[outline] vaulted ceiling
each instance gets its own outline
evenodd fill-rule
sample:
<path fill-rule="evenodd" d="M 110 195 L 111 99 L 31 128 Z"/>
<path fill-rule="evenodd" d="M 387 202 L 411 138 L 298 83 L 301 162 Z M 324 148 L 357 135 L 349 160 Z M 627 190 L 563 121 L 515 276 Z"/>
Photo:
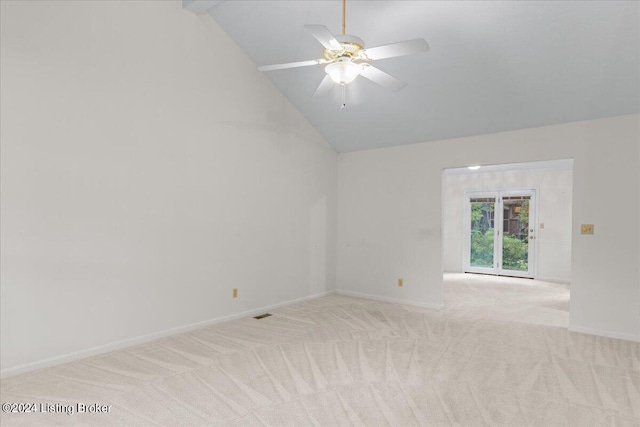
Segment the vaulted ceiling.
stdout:
<path fill-rule="evenodd" d="M 375 66 L 407 83 L 407 87 L 399 92 L 389 91 L 361 77 L 347 86 L 347 108 L 341 110 L 339 86 L 324 96 L 311 97 L 325 74 L 322 65 L 266 72 L 267 76 L 338 151 L 342 152 L 511 130 L 640 112 L 640 2 L 632 1 L 347 1 L 347 33 L 358 36 L 370 47 L 423 37 L 432 49 L 427 53 L 376 61 Z M 324 24 L 335 34 L 341 34 L 341 1 L 266 1 L 228 0 L 209 3 L 208 12 L 258 66 L 321 58 L 324 48 L 302 27 L 306 24 Z"/>

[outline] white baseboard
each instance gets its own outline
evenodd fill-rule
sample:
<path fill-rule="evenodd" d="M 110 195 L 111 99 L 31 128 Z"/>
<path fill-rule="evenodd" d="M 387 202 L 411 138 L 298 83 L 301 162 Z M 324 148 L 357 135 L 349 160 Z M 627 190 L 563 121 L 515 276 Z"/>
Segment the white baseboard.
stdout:
<path fill-rule="evenodd" d="M 132 346 L 155 340 L 161 338 L 186 332 L 219 323 L 231 321 L 236 319 L 258 315 L 277 308 L 329 295 L 336 293 L 333 290 L 263 307 L 242 312 L 198 322 L 140 336 L 61 355 L 4 369 L 0 371 L 0 378 L 4 378 L 40 369 L 54 366 Z"/>
<path fill-rule="evenodd" d="M 636 342 L 640 342 L 640 336 L 637 335 L 600 330 L 596 329 L 578 326 L 569 326 L 568 329 L 570 332 L 574 332 L 605 337 Z"/>
<path fill-rule="evenodd" d="M 433 304 L 408 300 L 394 298 L 362 293 L 342 290 L 336 290 L 335 292 L 336 294 L 354 297 L 374 300 L 387 302 L 406 305 L 414 306 L 431 309 L 440 310 L 444 308 L 444 304 Z"/>
<path fill-rule="evenodd" d="M 564 284 L 570 284 L 570 280 L 566 279 L 557 278 L 551 277 L 537 277 L 536 280 L 548 282 Z"/>

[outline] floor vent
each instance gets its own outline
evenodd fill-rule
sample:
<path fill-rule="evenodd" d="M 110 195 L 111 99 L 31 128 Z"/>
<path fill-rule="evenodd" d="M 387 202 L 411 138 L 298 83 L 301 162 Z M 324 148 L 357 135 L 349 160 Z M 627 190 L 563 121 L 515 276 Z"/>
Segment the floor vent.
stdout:
<path fill-rule="evenodd" d="M 271 314 L 267 313 L 257 316 L 255 316 L 254 319 L 261 319 L 272 316 Z"/>

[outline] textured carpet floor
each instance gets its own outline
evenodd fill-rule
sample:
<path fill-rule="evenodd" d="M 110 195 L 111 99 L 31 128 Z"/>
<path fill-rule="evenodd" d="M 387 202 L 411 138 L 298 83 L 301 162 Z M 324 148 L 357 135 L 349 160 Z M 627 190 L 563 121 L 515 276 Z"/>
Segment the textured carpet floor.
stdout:
<path fill-rule="evenodd" d="M 260 320 L 248 318 L 210 327 L 72 363 L 1 380 L 1 402 L 33 402 L 76 406 L 77 402 L 111 405 L 110 413 L 2 414 L 2 426 L 70 425 L 271 426 L 401 426 L 420 425 L 449 426 L 640 426 L 640 343 L 604 338 L 568 332 L 568 286 L 527 280 L 447 274 L 444 287 L 446 310 L 438 311 L 334 295 L 274 310 L 273 316 Z"/>

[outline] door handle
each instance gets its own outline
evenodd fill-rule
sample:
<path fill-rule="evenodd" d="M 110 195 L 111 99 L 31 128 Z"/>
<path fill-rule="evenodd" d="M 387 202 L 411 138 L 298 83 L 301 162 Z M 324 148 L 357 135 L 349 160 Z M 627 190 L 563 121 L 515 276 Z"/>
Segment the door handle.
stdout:
<path fill-rule="evenodd" d="M 532 239 L 534 239 L 534 237 L 535 236 L 531 235 L 529 237 L 530 241 Z"/>

